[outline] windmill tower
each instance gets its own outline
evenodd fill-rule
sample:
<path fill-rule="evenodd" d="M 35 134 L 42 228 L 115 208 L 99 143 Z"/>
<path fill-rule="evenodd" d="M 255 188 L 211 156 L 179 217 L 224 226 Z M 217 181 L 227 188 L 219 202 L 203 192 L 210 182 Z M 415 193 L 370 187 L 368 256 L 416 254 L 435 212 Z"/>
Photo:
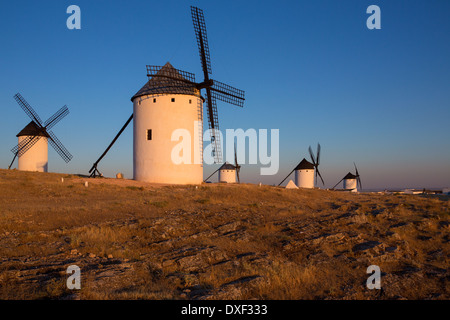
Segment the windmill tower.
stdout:
<path fill-rule="evenodd" d="M 15 155 L 9 167 L 10 169 L 16 157 L 18 157 L 18 170 L 28 171 L 48 172 L 48 144 L 49 142 L 66 163 L 72 159 L 72 156 L 57 138 L 50 129 L 70 112 L 65 105 L 46 121 L 43 122 L 35 111 L 18 92 L 14 97 L 20 106 L 31 119 L 32 121 L 17 134 L 18 140 L 18 145 L 11 150 Z"/>
<path fill-rule="evenodd" d="M 348 173 L 331 189 L 334 189 L 342 180 L 343 182 L 343 190 L 345 191 L 358 192 L 358 186 L 362 191 L 362 186 L 360 176 L 357 168 L 355 163 L 354 162 L 355 169 L 355 173 L 357 174 Z"/>
<path fill-rule="evenodd" d="M 295 173 L 295 184 L 300 188 L 314 188 L 314 172 L 315 172 L 314 168 L 315 168 L 313 164 L 308 161 L 304 158 L 303 159 L 294 169 Z"/>
<path fill-rule="evenodd" d="M 225 162 L 219 169 L 219 175 L 218 173 L 219 179 L 219 183 L 236 183 L 236 167 L 233 165 L 227 162 Z"/>
<path fill-rule="evenodd" d="M 202 10 L 191 6 L 191 14 L 197 41 L 203 72 L 203 82 L 196 82 L 194 74 L 174 68 L 169 62 L 162 66 L 147 65 L 147 72 L 148 82 L 130 99 L 133 103 L 133 113 L 102 155 L 93 165 L 89 172 L 94 177 L 101 174 L 97 168 L 98 164 L 133 118 L 134 119 L 133 138 L 133 175 L 135 180 L 159 183 L 182 184 L 200 184 L 203 179 L 203 125 L 203 104 L 206 104 L 208 122 L 210 130 L 213 155 L 216 163 L 221 163 L 222 159 L 216 99 L 238 106 L 243 107 L 244 97 L 244 91 L 235 88 L 215 80 L 210 79 L 211 65 L 205 23 Z M 179 143 L 172 141 L 172 135 L 178 128 L 189 134 L 191 138 L 191 149 L 182 151 L 190 154 L 191 161 L 181 162 L 173 161 L 174 147 Z M 201 89 L 206 90 L 206 96 L 201 96 Z"/>
<path fill-rule="evenodd" d="M 317 153 L 315 157 L 313 153 L 311 147 L 309 147 L 309 152 L 311 157 L 312 163 L 303 158 L 301 162 L 293 169 L 279 185 L 281 185 L 295 170 L 295 184 L 300 188 L 315 188 L 315 179 L 317 182 L 317 176 L 319 176 L 323 185 L 324 182 L 318 168 L 319 167 L 320 151 L 320 144 L 318 144 Z"/>
<path fill-rule="evenodd" d="M 29 171 L 48 172 L 48 140 L 49 136 L 44 130 L 43 132 L 33 120 L 15 136 L 18 137 L 18 146 L 28 141 L 32 141 L 34 137 L 40 137 L 38 141 L 34 144 L 32 148 L 30 147 L 28 151 L 20 154 L 18 160 L 18 170 L 25 171 Z"/>
<path fill-rule="evenodd" d="M 343 188 L 347 190 L 351 190 L 352 192 L 356 192 L 358 191 L 357 186 L 357 181 L 358 177 L 355 175 L 349 172 L 343 179 Z"/>
<path fill-rule="evenodd" d="M 170 63 L 166 63 L 163 67 L 159 68 L 152 67 L 156 72 L 144 86 L 132 97 L 134 121 L 133 132 L 134 141 L 133 146 L 133 176 L 135 180 L 159 183 L 182 184 L 200 184 L 203 180 L 203 171 L 201 154 L 202 124 L 203 117 L 202 112 L 203 103 L 201 99 L 199 90 L 193 85 L 185 84 L 184 80 L 193 80 L 193 75 L 174 68 Z M 188 131 L 191 141 L 186 145 L 190 146 L 190 150 L 182 150 L 192 156 L 186 163 L 176 163 L 172 157 L 174 146 L 180 142 L 172 141 L 172 134 L 179 129 Z"/>

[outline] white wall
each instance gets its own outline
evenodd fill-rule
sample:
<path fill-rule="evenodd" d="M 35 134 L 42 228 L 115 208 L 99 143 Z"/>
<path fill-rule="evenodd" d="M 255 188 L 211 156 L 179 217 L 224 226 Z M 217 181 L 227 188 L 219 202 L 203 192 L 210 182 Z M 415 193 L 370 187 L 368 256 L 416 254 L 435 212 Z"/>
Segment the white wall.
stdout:
<path fill-rule="evenodd" d="M 203 180 L 203 168 L 201 156 L 201 147 L 198 146 L 199 130 L 195 128 L 195 122 L 200 120 L 200 125 L 203 125 L 198 113 L 198 97 L 193 95 L 173 95 L 144 96 L 135 98 L 133 102 L 133 175 L 135 180 L 157 183 L 180 184 L 201 184 Z M 181 141 L 171 141 L 172 133 L 178 129 L 186 129 L 191 135 L 190 148 L 191 158 L 188 164 L 175 164 L 172 160 L 172 150 Z M 152 140 L 147 140 L 147 129 L 152 129 Z M 201 158 L 196 165 L 194 162 L 195 158 Z M 195 142 L 198 148 L 194 148 Z M 174 98 L 175 102 L 170 101 Z"/>
<path fill-rule="evenodd" d="M 48 141 L 46 137 L 41 137 L 34 145 L 21 156 L 19 156 L 18 161 L 18 170 L 27 171 L 48 172 Z M 22 140 L 31 138 L 28 136 L 19 136 L 18 139 L 19 144 Z"/>
<path fill-rule="evenodd" d="M 305 169 L 303 170 L 296 170 L 295 173 L 295 184 L 300 188 L 314 188 L 314 169 Z"/>
<path fill-rule="evenodd" d="M 219 182 L 234 183 L 236 183 L 236 170 L 226 169 L 222 170 L 219 170 Z"/>
<path fill-rule="evenodd" d="M 355 179 L 344 179 L 343 181 L 343 185 L 344 189 L 353 189 L 352 192 L 357 192 L 357 180 Z"/>

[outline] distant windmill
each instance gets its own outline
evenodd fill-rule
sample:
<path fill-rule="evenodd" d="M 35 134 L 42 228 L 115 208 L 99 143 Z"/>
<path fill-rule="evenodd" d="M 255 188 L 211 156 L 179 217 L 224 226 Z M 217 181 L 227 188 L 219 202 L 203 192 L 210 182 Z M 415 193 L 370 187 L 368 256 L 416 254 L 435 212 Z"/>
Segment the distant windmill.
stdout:
<path fill-rule="evenodd" d="M 236 146 L 235 147 L 235 151 L 234 155 L 235 159 L 235 164 L 233 165 L 227 162 L 226 162 L 203 181 L 206 181 L 217 172 L 219 172 L 218 177 L 219 184 L 220 183 L 236 183 L 236 176 L 237 178 L 238 183 L 240 183 L 240 179 L 239 174 L 241 166 L 239 165 L 237 161 L 237 157 Z"/>
<path fill-rule="evenodd" d="M 356 174 L 349 173 L 340 180 L 332 189 L 334 189 L 342 180 L 343 182 L 343 190 L 346 191 L 358 192 L 358 186 L 362 191 L 362 186 L 360 176 L 357 168 L 355 162 L 354 164 L 355 168 L 355 172 Z"/>
<path fill-rule="evenodd" d="M 194 74 L 174 68 L 170 63 L 160 66 L 147 65 L 147 71 L 148 81 L 131 99 L 133 103 L 133 113 L 105 151 L 93 165 L 89 172 L 93 177 L 100 175 L 98 164 L 133 118 L 134 119 L 133 146 L 133 176 L 135 180 L 160 183 L 191 184 L 201 183 L 203 179 L 203 165 L 202 144 L 203 102 L 206 102 L 208 120 L 211 137 L 212 153 L 216 163 L 222 163 L 222 157 L 216 100 L 220 100 L 243 108 L 244 98 L 244 91 L 235 88 L 215 80 L 210 79 L 211 65 L 205 22 L 202 10 L 191 5 L 191 14 L 200 56 L 203 73 L 203 82 L 196 82 Z M 174 163 L 171 159 L 173 146 L 171 135 L 177 129 L 187 130 L 191 136 L 200 140 L 200 147 L 191 149 L 192 157 L 199 159 L 198 163 Z M 200 95 L 202 88 L 207 92 L 205 98 Z M 194 128 L 195 122 L 202 124 Z"/>
<path fill-rule="evenodd" d="M 301 162 L 280 182 L 279 187 L 295 170 L 295 183 L 298 187 L 305 188 L 314 188 L 315 185 L 314 180 L 314 174 L 315 172 L 316 182 L 319 175 L 323 185 L 324 182 L 318 168 L 319 168 L 320 152 L 320 144 L 318 144 L 317 150 L 317 154 L 315 157 L 312 151 L 311 147 L 309 147 L 309 151 L 312 163 L 303 158 Z"/>
<path fill-rule="evenodd" d="M 19 105 L 32 120 L 28 125 L 17 134 L 18 140 L 18 145 L 11 150 L 15 155 L 9 167 L 10 169 L 16 157 L 18 157 L 18 169 L 26 171 L 35 171 L 48 172 L 48 141 L 67 164 L 72 158 L 72 156 L 50 129 L 55 125 L 69 113 L 67 106 L 65 105 L 52 116 L 47 121 L 43 122 L 35 111 L 18 92 L 14 97 Z"/>

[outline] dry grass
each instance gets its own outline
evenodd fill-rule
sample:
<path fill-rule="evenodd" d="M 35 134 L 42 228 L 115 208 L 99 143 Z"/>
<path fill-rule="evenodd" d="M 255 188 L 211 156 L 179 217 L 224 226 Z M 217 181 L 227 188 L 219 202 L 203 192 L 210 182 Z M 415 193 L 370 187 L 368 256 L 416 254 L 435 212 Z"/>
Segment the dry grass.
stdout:
<path fill-rule="evenodd" d="M 168 186 L 147 184 L 128 180 L 104 179 L 86 179 L 71 175 L 0 170 L 0 299 L 225 299 L 449 299 L 449 197 L 428 197 L 405 195 L 354 194 L 319 190 L 289 190 L 267 186 L 239 185 Z M 70 264 L 77 264 L 82 269 L 82 290 L 70 291 L 65 287 L 66 269 Z M 365 286 L 367 266 L 377 264 L 383 273 L 381 290 L 368 290 Z"/>

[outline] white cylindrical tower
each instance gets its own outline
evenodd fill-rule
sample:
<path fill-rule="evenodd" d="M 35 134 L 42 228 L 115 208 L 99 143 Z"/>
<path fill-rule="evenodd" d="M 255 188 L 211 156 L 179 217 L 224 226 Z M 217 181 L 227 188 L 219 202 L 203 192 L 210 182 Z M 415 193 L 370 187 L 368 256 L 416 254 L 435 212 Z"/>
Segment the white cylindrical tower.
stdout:
<path fill-rule="evenodd" d="M 300 188 L 314 188 L 314 165 L 305 159 L 303 159 L 295 169 L 295 184 Z"/>
<path fill-rule="evenodd" d="M 132 97 L 133 107 L 133 176 L 135 180 L 157 183 L 180 184 L 201 184 L 203 180 L 202 137 L 202 112 L 203 104 L 199 92 L 194 86 L 169 78 L 160 76 L 167 75 L 183 78 L 168 62 L 158 73 L 158 77 L 154 76 L 147 84 Z"/>
<path fill-rule="evenodd" d="M 350 173 L 349 173 L 344 177 L 343 182 L 343 188 L 349 190 L 351 190 L 351 192 L 357 192 L 357 177 L 354 175 Z"/>
<path fill-rule="evenodd" d="M 226 162 L 219 169 L 219 183 L 236 183 L 236 167 L 233 165 Z"/>
<path fill-rule="evenodd" d="M 39 140 L 26 150 L 26 145 L 25 148 L 25 152 L 21 155 L 18 156 L 18 170 L 29 171 L 48 172 L 48 134 L 44 131 L 40 130 L 38 126 L 32 121 L 20 132 L 17 135 L 19 144 L 24 140 L 36 139 L 36 137 L 40 137 Z"/>

